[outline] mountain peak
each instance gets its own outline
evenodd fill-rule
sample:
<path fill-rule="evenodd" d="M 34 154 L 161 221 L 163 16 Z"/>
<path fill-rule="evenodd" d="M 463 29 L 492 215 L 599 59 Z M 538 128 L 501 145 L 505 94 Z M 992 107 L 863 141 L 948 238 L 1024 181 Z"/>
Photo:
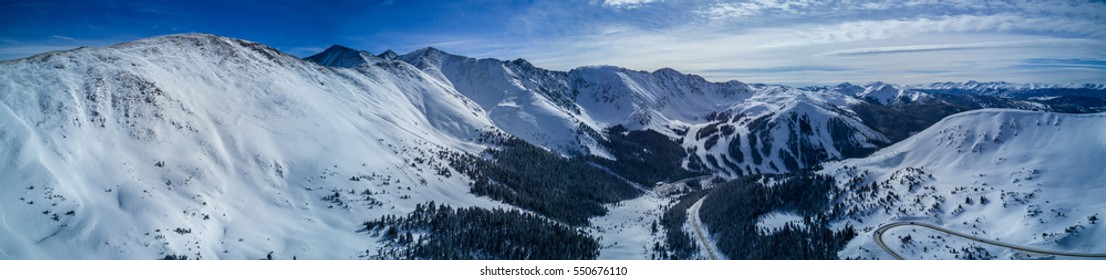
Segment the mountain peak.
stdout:
<path fill-rule="evenodd" d="M 453 55 L 439 49 L 432 47 L 425 47 L 398 57 L 397 58 L 421 69 L 440 67 L 445 60 L 449 58 L 464 58 L 464 57 Z"/>
<path fill-rule="evenodd" d="M 326 66 L 350 68 L 374 63 L 380 61 L 381 59 L 365 51 L 357 50 L 347 47 L 335 44 L 320 53 L 310 56 L 304 59 Z"/>
<path fill-rule="evenodd" d="M 535 67 L 530 63 L 530 62 L 524 59 L 520 58 L 510 61 L 510 63 L 521 66 L 531 68 Z"/>
<path fill-rule="evenodd" d="M 357 50 L 344 46 L 336 44 L 333 44 L 325 50 L 324 49 L 324 53 L 327 52 L 357 52 Z"/>
<path fill-rule="evenodd" d="M 666 75 L 680 76 L 684 74 L 672 68 L 666 67 L 662 68 L 661 68 L 654 71 L 653 74 Z"/>
<path fill-rule="evenodd" d="M 403 56 L 419 56 L 423 57 L 430 56 L 435 56 L 445 54 L 449 54 L 439 49 L 431 46 L 421 48 L 411 52 Z"/>
<path fill-rule="evenodd" d="M 378 57 L 387 60 L 392 60 L 400 56 L 399 55 L 399 54 L 391 50 L 386 50 L 386 51 L 376 56 Z"/>

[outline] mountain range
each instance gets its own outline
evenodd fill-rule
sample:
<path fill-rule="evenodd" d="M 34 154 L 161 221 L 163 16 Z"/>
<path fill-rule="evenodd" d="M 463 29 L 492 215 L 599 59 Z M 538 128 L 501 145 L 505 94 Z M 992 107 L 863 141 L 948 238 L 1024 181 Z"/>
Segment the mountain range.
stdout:
<path fill-rule="evenodd" d="M 704 197 L 704 211 L 742 204 L 710 195 L 756 178 L 765 187 L 800 173 L 835 178 L 824 208 L 799 211 L 795 206 L 768 206 L 754 218 L 771 224 L 772 217 L 820 217 L 826 230 L 858 232 L 833 251 L 836 258 L 885 258 L 866 235 L 882 224 L 905 219 L 926 219 L 1005 240 L 1076 250 L 1099 250 L 1105 233 L 1090 218 L 1105 212 L 1101 200 L 1106 140 L 1100 130 L 1106 105 L 1104 85 L 1053 85 L 970 82 L 896 85 L 879 82 L 803 88 L 732 81 L 715 82 L 667 68 L 649 72 L 609 66 L 588 66 L 565 71 L 542 69 L 524 60 L 475 59 L 427 47 L 404 55 L 389 51 L 378 55 L 337 45 L 302 60 L 258 43 L 206 34 L 185 34 L 149 38 L 106 47 L 51 52 L 0 63 L 0 175 L 1 192 L 0 259 L 513 258 L 695 258 L 695 253 L 679 253 L 686 224 L 666 213 L 688 208 L 691 197 Z M 981 253 L 967 241 L 934 236 L 914 235 L 900 246 L 929 258 L 1016 257 L 1000 248 Z M 549 239 L 577 244 L 569 250 L 535 241 Z M 992 204 L 959 202 L 986 196 Z M 493 245 L 473 237 L 499 235 Z M 711 227 L 715 239 L 727 231 Z M 533 239 L 555 231 L 556 237 Z"/>

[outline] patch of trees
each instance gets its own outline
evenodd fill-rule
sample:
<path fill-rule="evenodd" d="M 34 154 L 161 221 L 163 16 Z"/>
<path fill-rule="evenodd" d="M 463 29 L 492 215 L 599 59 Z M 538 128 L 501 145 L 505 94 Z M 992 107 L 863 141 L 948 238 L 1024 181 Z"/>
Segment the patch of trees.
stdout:
<path fill-rule="evenodd" d="M 782 159 L 785 167 L 790 171 L 795 171 L 811 167 L 823 161 L 831 159 L 830 155 L 822 147 L 814 145 L 809 141 L 814 133 L 811 121 L 807 115 L 800 115 L 796 113 L 790 113 L 787 117 L 791 125 L 788 131 L 787 146 L 788 150 L 780 149 L 778 154 Z M 852 141 L 851 133 L 847 133 L 847 138 L 842 139 L 834 138 L 834 144 L 838 143 L 842 141 Z M 841 147 L 844 145 L 836 145 L 835 146 Z"/>
<path fill-rule="evenodd" d="M 167 254 L 160 260 L 189 260 L 189 257 L 185 255 Z"/>
<path fill-rule="evenodd" d="M 606 129 L 607 140 L 600 140 L 602 145 L 618 160 L 612 160 L 592 155 L 586 158 L 591 161 L 608 168 L 626 179 L 642 185 L 650 185 L 660 181 L 671 181 L 689 177 L 703 175 L 704 173 L 693 172 L 682 168 L 681 163 L 687 154 L 680 144 L 660 133 L 652 130 L 641 130 L 629 131 L 624 127 L 620 125 Z"/>
<path fill-rule="evenodd" d="M 732 259 L 837 259 L 837 253 L 857 233 L 850 225 L 840 231 L 829 230 L 829 218 L 822 214 L 828 208 L 830 192 L 834 189 L 834 179 L 829 176 L 806 173 L 790 175 L 756 175 L 744 177 L 719 185 L 708 195 L 700 209 L 700 217 L 712 236 L 716 236 L 719 250 Z M 757 229 L 757 218 L 774 211 L 794 212 L 805 217 L 802 225 L 788 224 L 776 230 Z M 773 182 L 766 186 L 765 181 Z"/>
<path fill-rule="evenodd" d="M 888 137 L 892 143 L 898 142 L 912 135 L 929 127 L 947 116 L 961 112 L 978 109 L 976 106 L 963 105 L 935 102 L 920 104 L 908 104 L 885 106 L 863 103 L 853 106 L 854 111 L 864 124 Z M 856 156 L 865 156 L 868 154 L 861 154 Z"/>
<path fill-rule="evenodd" d="M 885 106 L 874 104 L 858 104 L 852 108 L 865 124 L 889 137 L 892 143 L 898 142 L 950 115 L 961 112 L 985 108 L 1012 108 L 1019 109 L 1040 110 L 1039 108 L 1028 105 L 1022 100 L 1000 97 L 974 95 L 966 91 L 930 90 L 922 90 L 931 94 L 942 102 L 910 103 Z M 1027 94 L 1021 97 L 1042 96 L 1062 96 L 1057 98 L 1035 101 L 1049 106 L 1049 111 L 1068 113 L 1086 113 L 1101 112 L 1106 110 L 1106 100 L 1097 95 L 1100 91 L 1073 89 L 1043 89 L 1033 94 Z M 1046 93 L 1052 95 L 1036 95 Z"/>
<path fill-rule="evenodd" d="M 497 200 L 526 209 L 574 226 L 588 225 L 588 218 L 607 214 L 604 205 L 639 196 L 642 192 L 628 183 L 580 158 L 565 158 L 516 138 L 508 137 L 501 140 L 498 148 L 489 149 L 485 152 L 488 157 L 457 153 L 450 157 L 450 166 L 473 179 L 471 192 L 478 195 L 485 195 Z"/>
<path fill-rule="evenodd" d="M 874 139 L 869 139 L 875 144 L 880 147 L 869 147 L 861 144 L 856 141 L 853 136 L 858 131 L 843 120 L 839 118 L 832 118 L 827 123 L 827 129 L 831 136 L 834 146 L 841 154 L 845 158 L 850 158 L 863 157 L 869 155 L 883 146 L 886 146 L 898 141 L 893 139 L 893 142 L 883 143 Z M 910 136 L 908 132 L 907 137 Z"/>
<path fill-rule="evenodd" d="M 593 259 L 597 257 L 600 249 L 599 243 L 584 232 L 540 217 L 536 215 L 515 210 L 496 209 L 492 210 L 474 207 L 466 208 L 454 208 L 447 205 L 437 205 L 433 202 L 417 205 L 414 211 L 404 216 L 389 215 L 364 223 L 365 230 L 373 235 L 382 236 L 386 245 L 379 249 L 374 257 L 382 259 L 535 259 Z"/>
<path fill-rule="evenodd" d="M 1049 105 L 1051 109 L 1057 112 L 1070 113 L 1093 113 L 1106 111 L 1106 100 L 1100 97 L 1090 96 L 1063 96 L 1049 99 L 1041 100 L 1039 102 Z"/>
<path fill-rule="evenodd" d="M 686 194 L 679 198 L 679 202 L 665 209 L 661 218 L 661 225 L 665 230 L 664 242 L 666 246 L 662 248 L 659 244 L 654 245 L 655 258 L 660 259 L 689 259 L 698 249 L 697 241 L 688 233 L 682 230 L 682 226 L 688 221 L 687 213 L 689 208 L 702 197 L 704 191 L 698 191 Z"/>

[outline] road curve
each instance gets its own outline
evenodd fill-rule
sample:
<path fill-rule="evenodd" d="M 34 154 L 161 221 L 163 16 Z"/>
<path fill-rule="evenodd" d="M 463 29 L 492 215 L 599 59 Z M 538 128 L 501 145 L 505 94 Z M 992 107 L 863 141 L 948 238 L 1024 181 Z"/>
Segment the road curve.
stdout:
<path fill-rule="evenodd" d="M 691 206 L 691 214 L 689 218 L 691 219 L 693 227 L 703 248 L 705 248 L 707 253 L 711 260 L 716 260 L 718 259 L 714 253 L 712 246 L 709 240 L 703 232 L 700 222 L 699 213 L 699 209 L 706 197 L 706 195 Z"/>
<path fill-rule="evenodd" d="M 892 228 L 906 226 L 915 226 L 927 228 L 959 237 L 983 243 L 1025 252 L 1062 256 L 1090 258 L 1106 258 L 1106 253 L 1080 253 L 1064 252 L 1040 249 L 1011 244 L 993 240 L 985 239 L 974 236 L 961 233 L 938 226 L 930 224 L 918 222 L 897 222 L 882 226 L 874 231 L 874 240 L 877 245 L 896 259 L 903 260 L 904 258 L 889 247 L 884 243 L 882 235 L 888 230 Z"/>

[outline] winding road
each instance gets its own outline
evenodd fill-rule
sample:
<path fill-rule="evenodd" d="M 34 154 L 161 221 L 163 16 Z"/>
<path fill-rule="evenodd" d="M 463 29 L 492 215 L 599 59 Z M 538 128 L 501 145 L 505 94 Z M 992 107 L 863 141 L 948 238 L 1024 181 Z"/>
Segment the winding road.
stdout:
<path fill-rule="evenodd" d="M 1061 256 L 1092 258 L 1106 258 L 1106 253 L 1080 253 L 1064 252 L 1049 250 L 1033 248 L 1006 243 L 994 240 L 985 239 L 974 236 L 961 233 L 938 226 L 930 224 L 918 222 L 898 222 L 882 226 L 874 231 L 874 240 L 877 245 L 896 259 L 903 260 L 904 258 L 885 244 L 883 240 L 883 234 L 891 228 L 907 226 L 914 226 L 927 228 L 963 238 L 983 243 L 1025 252 Z"/>

